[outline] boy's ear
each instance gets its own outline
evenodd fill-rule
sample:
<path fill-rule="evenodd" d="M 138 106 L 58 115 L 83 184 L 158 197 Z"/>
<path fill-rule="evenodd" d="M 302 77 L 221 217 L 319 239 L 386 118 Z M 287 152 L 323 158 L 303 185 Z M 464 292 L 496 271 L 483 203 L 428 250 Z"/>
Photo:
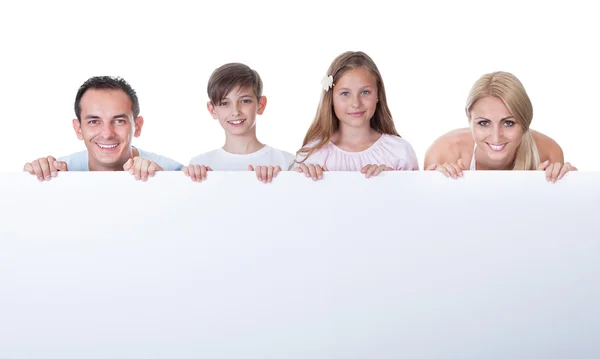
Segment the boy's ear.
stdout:
<path fill-rule="evenodd" d="M 207 108 L 209 112 L 213 118 L 213 119 L 217 119 L 217 116 L 214 105 L 209 101 L 208 103 L 207 101 Z"/>
<path fill-rule="evenodd" d="M 138 116 L 135 120 L 135 126 L 134 137 L 138 138 L 141 134 L 141 132 L 144 122 L 144 120 L 142 116 Z"/>
<path fill-rule="evenodd" d="M 79 140 L 83 140 L 83 137 L 81 127 L 81 123 L 78 119 L 74 119 L 72 120 L 73 128 Z"/>
<path fill-rule="evenodd" d="M 259 103 L 257 114 L 262 115 L 265 109 L 267 104 L 267 100 L 266 96 L 261 96 L 258 101 Z"/>

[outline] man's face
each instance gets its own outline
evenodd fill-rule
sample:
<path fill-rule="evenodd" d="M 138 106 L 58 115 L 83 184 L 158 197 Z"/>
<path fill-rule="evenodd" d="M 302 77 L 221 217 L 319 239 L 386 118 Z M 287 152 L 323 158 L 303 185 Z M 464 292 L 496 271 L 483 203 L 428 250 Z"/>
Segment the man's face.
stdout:
<path fill-rule="evenodd" d="M 89 89 L 83 95 L 80 102 L 81 112 L 80 116 L 81 120 L 73 119 L 73 126 L 78 138 L 84 142 L 88 150 L 90 170 L 122 170 L 122 166 L 132 155 L 131 138 L 140 136 L 143 120 L 141 116 L 134 119 L 131 100 L 124 91 L 116 89 Z"/>

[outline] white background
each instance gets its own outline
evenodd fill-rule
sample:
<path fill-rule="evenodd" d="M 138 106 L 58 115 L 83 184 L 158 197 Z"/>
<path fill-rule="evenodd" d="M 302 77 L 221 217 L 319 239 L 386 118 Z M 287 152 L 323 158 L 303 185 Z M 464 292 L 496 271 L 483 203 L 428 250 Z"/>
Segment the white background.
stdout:
<path fill-rule="evenodd" d="M 24 162 L 46 155 L 65 155 L 85 148 L 72 131 L 73 103 L 78 86 L 93 75 L 122 75 L 138 92 L 145 123 L 142 135 L 133 144 L 186 163 L 193 156 L 223 145 L 223 131 L 206 110 L 206 83 L 213 69 L 227 62 L 244 62 L 261 73 L 269 106 L 257 124 L 260 141 L 290 152 L 296 152 L 315 113 L 319 98 L 321 78 L 334 58 L 345 50 L 363 50 L 375 60 L 384 78 L 390 107 L 399 131 L 415 148 L 421 167 L 426 148 L 445 131 L 468 125 L 462 108 L 471 85 L 482 74 L 497 70 L 511 71 L 522 80 L 535 107 L 532 127 L 552 137 L 562 146 L 566 158 L 582 170 L 600 170 L 597 145 L 600 57 L 597 52 L 600 23 L 592 2 L 460 1 L 414 1 L 392 5 L 392 1 L 304 1 L 300 2 L 230 1 L 198 2 L 167 1 L 147 3 L 120 0 L 99 2 L 33 1 L 5 1 L 0 6 L 0 90 L 1 112 L 0 171 L 21 171 Z"/>

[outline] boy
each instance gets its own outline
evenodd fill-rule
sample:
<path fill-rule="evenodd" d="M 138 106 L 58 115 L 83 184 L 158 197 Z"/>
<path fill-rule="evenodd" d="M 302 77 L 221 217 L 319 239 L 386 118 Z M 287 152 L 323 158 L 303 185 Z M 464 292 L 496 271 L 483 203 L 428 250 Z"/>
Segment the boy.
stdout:
<path fill-rule="evenodd" d="M 258 179 L 264 183 L 271 182 L 278 172 L 290 169 L 294 162 L 295 156 L 290 153 L 273 148 L 262 143 L 257 139 L 255 123 L 257 114 L 261 115 L 265 109 L 267 101 L 266 97 L 262 95 L 262 80 L 256 71 L 241 63 L 230 63 L 217 68 L 210 77 L 207 88 L 208 95 L 210 100 L 207 104 L 208 110 L 213 118 L 218 120 L 225 132 L 226 140 L 223 147 L 197 156 L 190 160 L 190 165 L 183 168 L 184 173 L 194 181 L 201 181 L 206 179 L 206 171 L 239 171 L 246 170 L 255 171 Z"/>

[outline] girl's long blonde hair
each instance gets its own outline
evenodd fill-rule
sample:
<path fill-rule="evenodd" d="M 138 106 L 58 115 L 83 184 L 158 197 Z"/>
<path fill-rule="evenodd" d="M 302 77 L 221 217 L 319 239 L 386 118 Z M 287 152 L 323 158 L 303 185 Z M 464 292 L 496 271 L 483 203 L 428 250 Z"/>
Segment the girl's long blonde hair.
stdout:
<path fill-rule="evenodd" d="M 376 79 L 378 94 L 378 101 L 375 112 L 370 121 L 371 128 L 380 133 L 398 136 L 387 102 L 384 84 L 380 72 L 372 59 L 366 54 L 360 51 L 356 52 L 349 51 L 343 53 L 334 59 L 329 68 L 327 74 L 332 76 L 334 85 L 339 80 L 344 73 L 350 70 L 362 67 L 366 68 Z M 314 153 L 328 144 L 334 132 L 339 129 L 339 120 L 336 116 L 333 107 L 333 91 L 323 91 L 321 95 L 320 100 L 315 117 L 305 136 L 302 147 L 297 153 L 304 155 L 303 162 Z M 315 145 L 312 143 L 318 141 Z"/>
<path fill-rule="evenodd" d="M 472 87 L 467 98 L 465 109 L 467 115 L 470 121 L 470 112 L 476 101 L 484 97 L 493 96 L 502 100 L 515 120 L 524 130 L 522 140 L 517 150 L 512 170 L 536 170 L 540 161 L 537 147 L 529 129 L 533 116 L 533 107 L 524 87 L 517 77 L 510 73 L 506 72 L 493 72 L 484 75 L 479 78 Z"/>

